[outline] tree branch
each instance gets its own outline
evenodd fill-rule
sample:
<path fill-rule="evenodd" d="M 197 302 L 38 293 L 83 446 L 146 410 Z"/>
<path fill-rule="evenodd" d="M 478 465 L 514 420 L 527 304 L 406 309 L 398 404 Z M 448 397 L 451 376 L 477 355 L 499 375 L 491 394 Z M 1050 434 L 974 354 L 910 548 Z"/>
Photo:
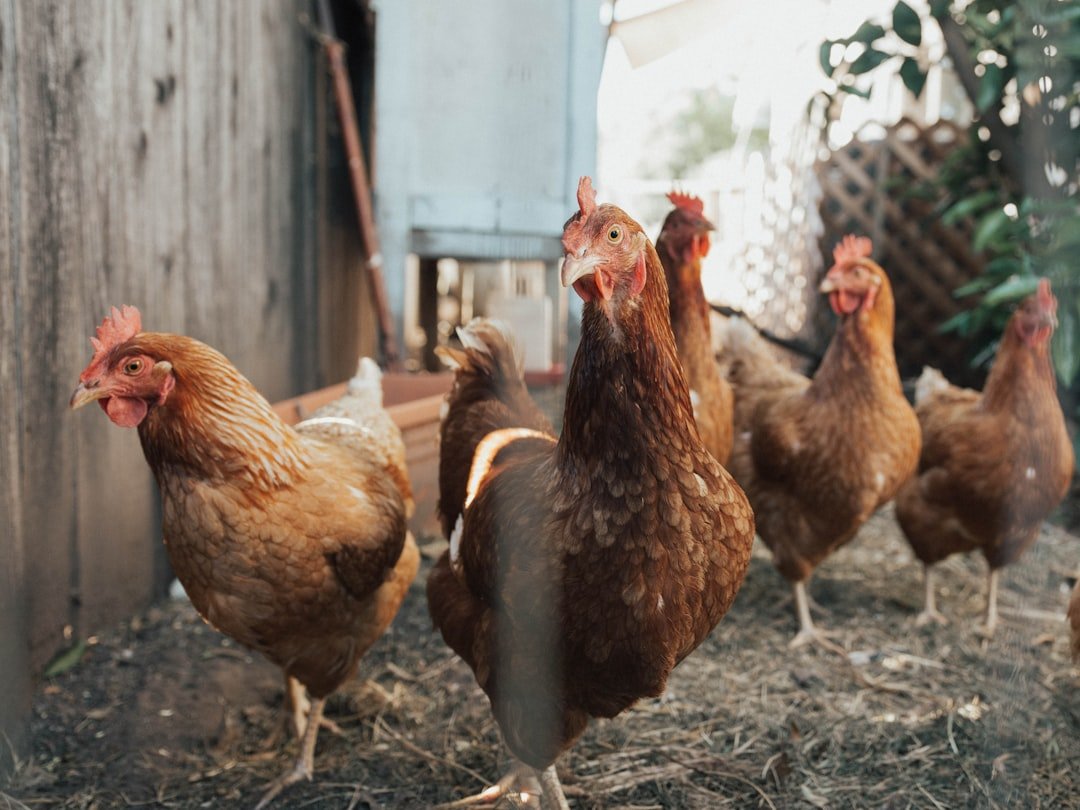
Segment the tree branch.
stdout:
<path fill-rule="evenodd" d="M 946 12 L 938 21 L 941 28 L 947 51 L 953 63 L 954 69 L 971 103 L 977 110 L 978 86 L 978 78 L 974 72 L 975 62 L 960 25 Z M 1019 189 L 1024 188 L 1024 173 L 1016 136 L 1000 118 L 999 109 L 995 107 L 983 113 L 978 113 L 980 122 L 989 130 L 991 143 L 1000 151 L 1004 168 Z"/>

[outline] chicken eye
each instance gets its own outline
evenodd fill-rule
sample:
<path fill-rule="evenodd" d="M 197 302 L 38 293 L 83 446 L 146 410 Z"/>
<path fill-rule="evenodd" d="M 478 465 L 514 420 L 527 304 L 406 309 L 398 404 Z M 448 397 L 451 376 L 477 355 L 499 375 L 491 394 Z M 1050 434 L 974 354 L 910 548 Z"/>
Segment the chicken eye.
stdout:
<path fill-rule="evenodd" d="M 123 370 L 124 374 L 133 375 L 137 374 L 143 369 L 143 361 L 138 358 L 133 358 L 124 363 Z"/>
<path fill-rule="evenodd" d="M 622 234 L 621 228 L 617 226 L 612 226 L 607 233 L 607 237 L 610 243 L 617 244 L 621 240 Z"/>

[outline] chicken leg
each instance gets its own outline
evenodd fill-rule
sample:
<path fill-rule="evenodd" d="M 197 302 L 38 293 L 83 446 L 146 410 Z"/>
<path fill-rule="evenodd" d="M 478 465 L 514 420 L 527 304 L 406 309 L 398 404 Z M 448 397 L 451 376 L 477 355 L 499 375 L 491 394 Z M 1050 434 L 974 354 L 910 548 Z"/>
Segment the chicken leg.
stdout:
<path fill-rule="evenodd" d="M 256 806 L 255 810 L 263 810 L 285 788 L 302 780 L 311 780 L 314 772 L 314 754 L 316 741 L 321 722 L 325 701 L 324 697 L 312 701 L 301 743 L 300 753 L 293 767 L 280 777 L 272 782 Z"/>
<path fill-rule="evenodd" d="M 569 810 L 569 806 L 564 793 L 554 763 L 540 773 L 540 781 L 542 789 L 541 806 L 544 810 Z"/>
<path fill-rule="evenodd" d="M 924 565 L 924 574 L 925 600 L 923 609 L 915 620 L 915 625 L 921 627 L 932 622 L 943 626 L 948 623 L 947 618 L 936 609 L 936 600 L 931 565 Z"/>
<path fill-rule="evenodd" d="M 978 631 L 980 635 L 987 639 L 991 639 L 995 632 L 998 621 L 998 617 L 997 604 L 1000 569 L 990 569 L 989 576 L 987 598 L 987 604 L 984 624 Z"/>
<path fill-rule="evenodd" d="M 832 652 L 846 656 L 846 652 L 843 648 L 829 640 L 825 632 L 815 627 L 810 613 L 808 597 L 805 580 L 793 584 L 793 595 L 800 626 L 800 630 L 789 644 L 789 648 L 797 648 L 812 643 Z"/>
<path fill-rule="evenodd" d="M 285 701 L 286 705 L 286 723 L 292 727 L 298 741 L 302 741 L 310 715 L 311 703 L 305 688 L 296 678 L 286 675 Z M 320 716 L 320 727 L 325 729 L 338 736 L 344 736 L 344 732 L 339 725 L 324 716 Z"/>

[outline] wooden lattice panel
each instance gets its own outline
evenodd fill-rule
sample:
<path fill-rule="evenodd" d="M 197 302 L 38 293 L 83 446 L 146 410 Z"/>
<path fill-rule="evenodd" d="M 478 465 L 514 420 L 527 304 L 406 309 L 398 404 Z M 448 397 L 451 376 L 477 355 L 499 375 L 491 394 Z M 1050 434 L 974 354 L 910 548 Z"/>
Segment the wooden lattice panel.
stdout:
<path fill-rule="evenodd" d="M 945 228 L 932 211 L 941 200 L 910 193 L 916 182 L 933 178 L 946 158 L 959 144 L 963 131 L 945 120 L 924 128 L 906 118 L 883 131 L 875 126 L 875 139 L 864 133 L 817 165 L 817 173 L 823 192 L 819 210 L 824 227 L 820 243 L 822 256 L 830 256 L 833 245 L 847 232 L 870 236 L 874 244 L 873 258 L 885 268 L 891 279 L 896 300 L 896 355 L 903 378 L 918 376 L 923 365 L 937 366 L 952 380 L 966 384 L 978 384 L 978 374 L 969 366 L 970 347 L 954 334 L 940 334 L 939 326 L 963 308 L 951 292 L 979 274 L 983 263 L 970 251 L 971 222 Z"/>
<path fill-rule="evenodd" d="M 819 244 L 821 225 L 818 215 L 819 187 L 813 169 L 821 139 L 820 128 L 806 121 L 791 141 L 786 155 L 773 151 L 764 178 L 765 193 L 760 217 L 764 239 L 750 242 L 734 265 L 746 292 L 743 308 L 756 324 L 784 337 L 797 337 L 808 345 L 818 345 L 822 350 L 829 337 L 819 335 L 813 322 L 818 296 L 813 281 L 820 277 L 822 265 Z"/>

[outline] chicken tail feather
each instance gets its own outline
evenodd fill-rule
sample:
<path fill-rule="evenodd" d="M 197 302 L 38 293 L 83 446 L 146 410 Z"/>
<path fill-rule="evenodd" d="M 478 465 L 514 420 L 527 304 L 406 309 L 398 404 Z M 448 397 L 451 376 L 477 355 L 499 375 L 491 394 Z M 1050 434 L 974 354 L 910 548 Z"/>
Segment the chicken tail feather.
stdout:
<path fill-rule="evenodd" d="M 950 385 L 942 373 L 938 370 L 926 365 L 916 383 L 915 390 L 915 401 L 916 405 L 921 404 L 927 400 L 934 393 L 948 389 Z"/>
<path fill-rule="evenodd" d="M 382 371 L 376 362 L 371 357 L 361 357 L 359 361 L 356 375 L 348 381 L 347 389 L 350 394 L 356 395 L 369 393 L 375 397 L 375 404 L 382 405 Z"/>
<path fill-rule="evenodd" d="M 520 379 L 523 375 L 523 359 L 516 343 L 512 337 L 509 325 L 500 321 L 482 318 L 476 318 L 456 331 L 463 348 L 438 347 L 435 352 L 449 368 L 466 372 L 474 372 L 493 377 L 497 376 L 507 380 Z"/>

